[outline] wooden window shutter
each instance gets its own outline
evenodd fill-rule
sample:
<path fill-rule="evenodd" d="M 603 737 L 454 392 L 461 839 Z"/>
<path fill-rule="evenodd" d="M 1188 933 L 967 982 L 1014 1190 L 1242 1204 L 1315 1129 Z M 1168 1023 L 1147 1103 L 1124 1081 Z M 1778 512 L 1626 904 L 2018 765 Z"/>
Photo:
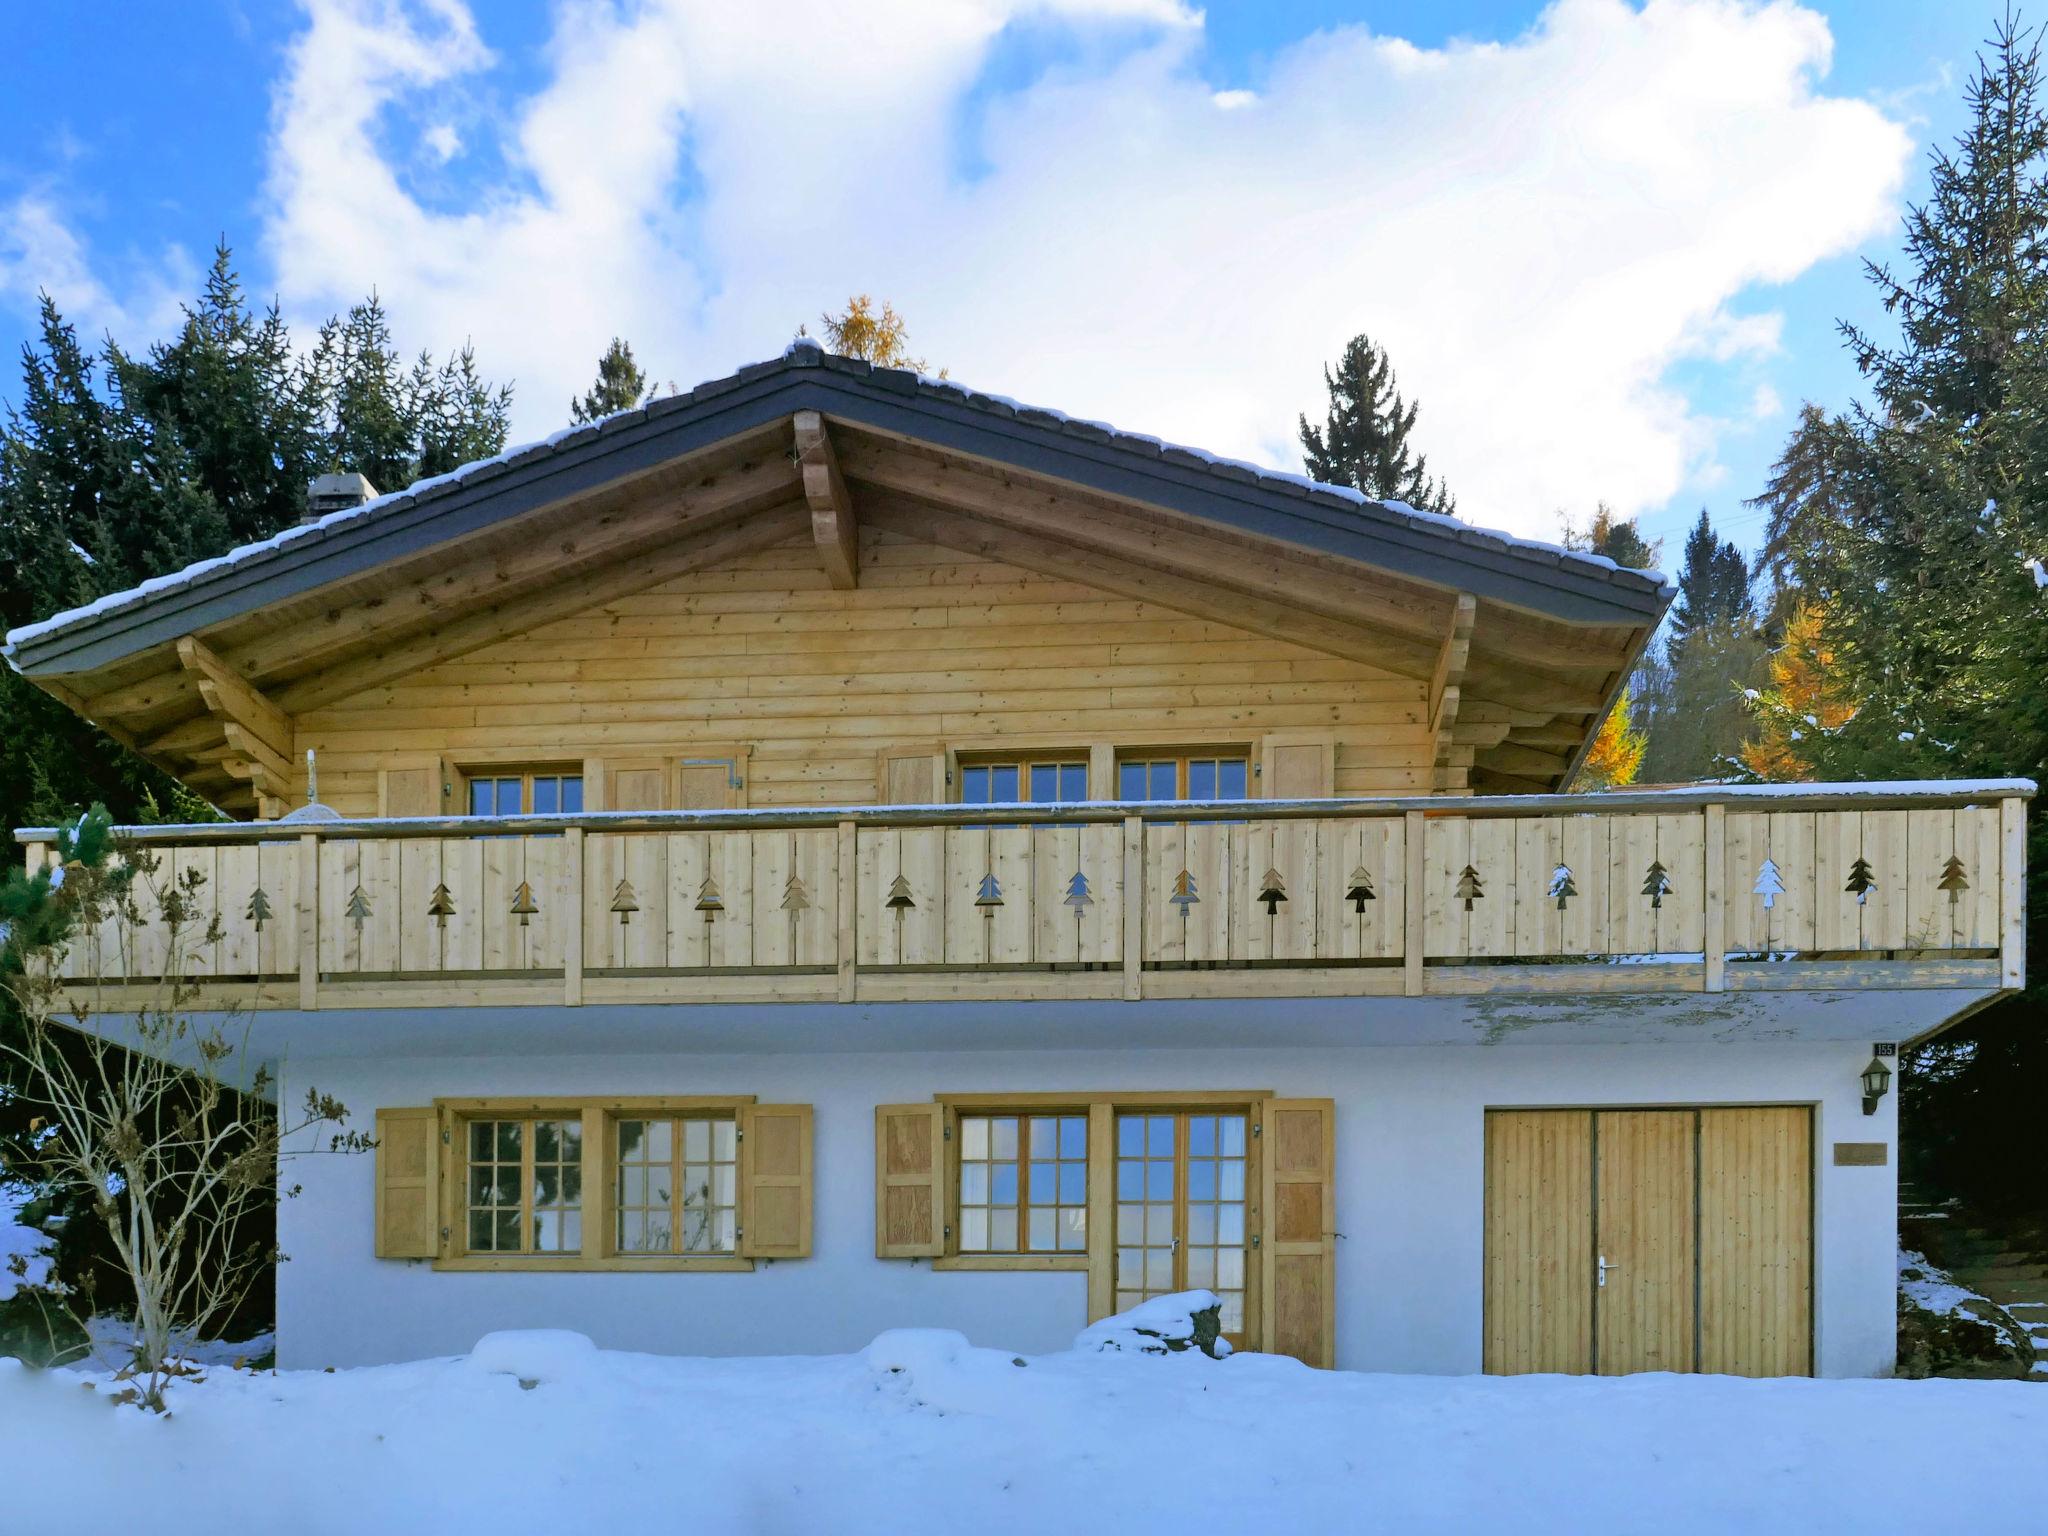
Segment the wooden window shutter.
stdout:
<path fill-rule="evenodd" d="M 1263 1175 L 1261 1270 L 1263 1298 L 1263 1349 L 1292 1356 L 1312 1366 L 1327 1368 L 1334 1366 L 1335 1211 L 1334 1206 L 1334 1104 L 1328 1099 L 1274 1099 L 1263 1102 L 1261 1140 Z"/>
<path fill-rule="evenodd" d="M 435 1258 L 440 1252 L 439 1174 L 440 1168 L 440 1117 L 435 1107 L 381 1108 L 376 1111 L 376 1180 L 375 1255 L 380 1258 Z"/>
<path fill-rule="evenodd" d="M 655 811 L 668 809 L 668 771 L 666 763 L 660 760 L 606 759 L 604 766 L 604 798 L 602 809 L 609 811 Z"/>
<path fill-rule="evenodd" d="M 950 801 L 946 769 L 947 755 L 943 749 L 926 743 L 920 746 L 885 749 L 879 754 L 877 776 L 877 801 L 882 804 L 934 804 Z"/>
<path fill-rule="evenodd" d="M 440 816 L 444 810 L 444 766 L 437 757 L 381 768 L 378 772 L 378 816 L 387 818 Z"/>
<path fill-rule="evenodd" d="M 738 1109 L 740 1201 L 738 1253 L 747 1258 L 802 1258 L 810 1256 L 813 1194 L 812 1165 L 812 1108 L 807 1105 L 745 1105 Z"/>
<path fill-rule="evenodd" d="M 678 768 L 678 794 L 676 808 L 683 810 L 715 810 L 735 807 L 743 803 L 733 781 L 740 777 L 738 760 L 703 761 L 691 759 L 682 761 Z"/>
<path fill-rule="evenodd" d="M 1327 737 L 1269 736 L 1263 741 L 1261 753 L 1260 796 L 1269 799 L 1309 799 L 1330 798 L 1334 793 L 1334 740 Z"/>
<path fill-rule="evenodd" d="M 944 1107 L 938 1103 L 879 1105 L 876 1110 L 876 1252 L 878 1257 L 938 1257 L 946 1253 Z"/>

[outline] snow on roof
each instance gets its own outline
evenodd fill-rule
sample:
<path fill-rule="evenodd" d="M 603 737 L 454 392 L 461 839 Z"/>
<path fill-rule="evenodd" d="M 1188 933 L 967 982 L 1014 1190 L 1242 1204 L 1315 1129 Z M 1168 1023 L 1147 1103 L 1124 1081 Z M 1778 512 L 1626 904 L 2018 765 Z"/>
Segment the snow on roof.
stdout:
<path fill-rule="evenodd" d="M 314 542 L 396 510 L 455 490 L 515 464 L 600 435 L 629 420 L 643 420 L 725 392 L 739 384 L 790 366 L 826 366 L 839 371 L 907 380 L 916 390 L 1080 438 L 1147 450 L 1155 456 L 1192 463 L 1226 477 L 1291 489 L 1320 500 L 1341 502 L 1485 546 L 1537 555 L 1659 589 L 1667 596 L 1676 589 L 1662 571 L 1623 568 L 1607 557 L 1485 528 L 1398 501 L 1372 499 L 1360 491 L 1195 448 L 974 389 L 951 379 L 885 368 L 826 352 L 814 338 L 799 337 L 776 359 L 744 365 L 730 375 L 700 384 L 690 391 L 626 409 L 415 482 L 405 488 L 279 531 L 275 534 L 9 631 L 0 651 L 11 656 L 20 644 L 138 604 L 160 593 L 185 587 L 253 560 Z"/>

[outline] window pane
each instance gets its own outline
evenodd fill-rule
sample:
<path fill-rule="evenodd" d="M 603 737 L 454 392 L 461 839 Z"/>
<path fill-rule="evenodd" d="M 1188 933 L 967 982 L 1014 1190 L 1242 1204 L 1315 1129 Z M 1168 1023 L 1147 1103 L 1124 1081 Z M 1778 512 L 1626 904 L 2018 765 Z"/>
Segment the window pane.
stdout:
<path fill-rule="evenodd" d="M 991 771 L 986 765 L 962 766 L 961 773 L 961 802 L 968 804 L 984 804 L 993 803 L 989 792 Z"/>
<path fill-rule="evenodd" d="M 966 1158 L 986 1159 L 988 1146 L 988 1121 L 982 1117 L 963 1117 L 960 1123 L 962 1140 L 962 1156 Z"/>
<path fill-rule="evenodd" d="M 1065 1159 L 1077 1159 L 1085 1157 L 1087 1149 L 1087 1120 L 1079 1115 L 1061 1118 L 1059 1125 L 1059 1156 Z"/>
<path fill-rule="evenodd" d="M 561 781 L 561 808 L 564 813 L 580 813 L 583 809 L 583 781 L 581 776 L 564 776 Z"/>
<path fill-rule="evenodd" d="M 991 1156 L 998 1159 L 1014 1159 L 1018 1152 L 1018 1120 L 1014 1117 L 1002 1117 L 990 1121 L 991 1147 Z"/>
<path fill-rule="evenodd" d="M 997 1251 L 1015 1251 L 1018 1245 L 1018 1213 L 1016 1207 L 993 1207 L 990 1212 L 990 1225 L 989 1234 L 991 1249 Z"/>
<path fill-rule="evenodd" d="M 1019 766 L 1014 764 L 992 765 L 991 772 L 991 803 L 1015 803 L 1019 798 Z"/>
<path fill-rule="evenodd" d="M 1227 799 L 1241 799 L 1248 798 L 1247 761 L 1242 759 L 1222 760 L 1217 766 L 1218 785 L 1216 798 Z"/>
<path fill-rule="evenodd" d="M 501 1121 L 496 1123 L 497 1156 L 500 1161 L 510 1161 L 515 1163 L 519 1160 L 523 1127 L 519 1121 Z"/>
<path fill-rule="evenodd" d="M 1198 759 L 1188 762 L 1188 798 L 1199 801 L 1213 800 L 1217 797 L 1216 762 Z"/>
<path fill-rule="evenodd" d="M 1034 1251 L 1053 1251 L 1056 1247 L 1056 1212 L 1051 1208 L 1034 1206 L 1029 1213 L 1029 1246 Z"/>
<path fill-rule="evenodd" d="M 1087 800 L 1087 769 L 1086 764 L 1060 764 L 1058 800 L 1062 803 L 1073 803 Z"/>
<path fill-rule="evenodd" d="M 555 814 L 559 808 L 559 778 L 537 776 L 533 782 L 532 810 L 537 814 Z"/>
<path fill-rule="evenodd" d="M 1035 803 L 1052 803 L 1061 800 L 1059 780 L 1060 772 L 1059 765 L 1042 763 L 1030 765 L 1030 800 Z"/>
<path fill-rule="evenodd" d="M 988 1251 L 988 1212 L 985 1207 L 963 1208 L 961 1213 L 961 1245 L 963 1250 L 978 1252 Z"/>

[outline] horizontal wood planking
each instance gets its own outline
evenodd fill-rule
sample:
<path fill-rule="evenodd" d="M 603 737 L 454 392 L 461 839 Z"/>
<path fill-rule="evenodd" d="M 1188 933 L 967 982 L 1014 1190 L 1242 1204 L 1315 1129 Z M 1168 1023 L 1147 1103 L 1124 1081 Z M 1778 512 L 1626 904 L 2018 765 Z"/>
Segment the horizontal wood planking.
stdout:
<path fill-rule="evenodd" d="M 1265 729 L 1326 727 L 1336 735 L 1338 794 L 1426 793 L 1436 787 L 1420 683 L 1308 649 L 872 530 L 864 534 L 859 590 L 831 589 L 805 537 L 536 629 L 298 717 L 297 750 L 317 749 L 323 800 L 348 813 L 373 813 L 376 772 L 394 753 L 516 747 L 579 757 L 615 750 L 688 752 L 693 739 L 753 743 L 751 804 L 759 806 L 872 802 L 874 750 L 895 741 L 941 739 L 1078 747 L 1098 738 L 1136 743 L 1196 739 L 1251 745 Z"/>

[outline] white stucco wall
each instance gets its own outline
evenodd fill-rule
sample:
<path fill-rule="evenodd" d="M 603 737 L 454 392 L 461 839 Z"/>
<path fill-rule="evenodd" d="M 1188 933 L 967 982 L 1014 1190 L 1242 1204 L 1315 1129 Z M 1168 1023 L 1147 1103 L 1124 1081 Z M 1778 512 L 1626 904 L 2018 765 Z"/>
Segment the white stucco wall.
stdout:
<path fill-rule="evenodd" d="M 373 1160 L 323 1154 L 296 1159 L 286 1177 L 304 1188 L 281 1212 L 280 1363 L 294 1368 L 344 1366 L 461 1352 L 491 1328 L 563 1326 L 585 1331 L 606 1347 L 707 1354 L 832 1352 L 856 1348 L 886 1326 L 957 1327 L 979 1343 L 1036 1352 L 1063 1347 L 1086 1321 L 1082 1274 L 936 1273 L 923 1263 L 873 1257 L 873 1106 L 951 1091 L 1252 1089 L 1337 1100 L 1337 1356 L 1349 1370 L 1469 1373 L 1481 1369 L 1483 1111 L 1496 1106 L 1812 1103 L 1816 1108 L 1816 1365 L 1823 1376 L 1888 1374 L 1894 1357 L 1895 1096 L 1866 1119 L 1856 1077 L 1870 1056 L 1868 1043 L 1547 1045 L 924 1053 L 341 1058 L 286 1063 L 285 1102 L 313 1086 L 339 1096 L 366 1128 L 375 1109 L 466 1095 L 740 1093 L 815 1106 L 815 1257 L 738 1274 L 435 1273 L 426 1262 L 379 1261 L 372 1256 Z M 1835 1167 L 1830 1152 L 1836 1140 L 1884 1141 L 1893 1148 L 1884 1167 Z"/>

